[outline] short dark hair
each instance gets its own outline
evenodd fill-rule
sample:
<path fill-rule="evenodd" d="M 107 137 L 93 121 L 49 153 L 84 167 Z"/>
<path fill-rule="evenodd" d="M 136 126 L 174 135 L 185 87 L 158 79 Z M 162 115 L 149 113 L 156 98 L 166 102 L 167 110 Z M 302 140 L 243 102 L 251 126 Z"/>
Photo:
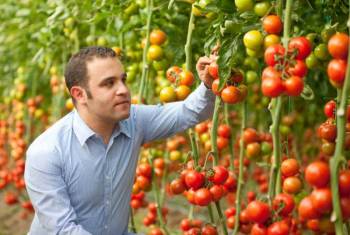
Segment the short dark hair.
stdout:
<path fill-rule="evenodd" d="M 95 58 L 114 58 L 118 56 L 113 49 L 107 47 L 97 46 L 87 47 L 82 49 L 71 57 L 65 69 L 65 75 L 64 73 L 66 85 L 69 91 L 72 87 L 78 85 L 88 90 L 87 91 L 89 97 L 90 93 L 88 87 L 88 79 L 87 62 L 92 60 Z"/>

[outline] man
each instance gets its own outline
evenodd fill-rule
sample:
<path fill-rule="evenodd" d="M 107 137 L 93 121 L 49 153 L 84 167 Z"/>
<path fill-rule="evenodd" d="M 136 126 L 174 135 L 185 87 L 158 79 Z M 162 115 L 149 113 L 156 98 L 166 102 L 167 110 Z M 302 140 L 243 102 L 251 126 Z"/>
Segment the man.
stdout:
<path fill-rule="evenodd" d="M 61 119 L 43 133 L 32 143 L 27 152 L 25 175 L 25 180 L 28 193 L 35 209 L 35 215 L 29 233 L 31 235 L 68 234 L 81 235 L 128 235 L 129 204 L 140 147 L 143 143 L 173 135 L 209 118 L 212 114 L 215 96 L 207 87 L 211 87 L 212 79 L 208 73 L 208 65 L 213 60 L 203 56 L 198 60 L 197 69 L 202 83 L 184 102 L 176 102 L 164 105 L 130 105 L 130 93 L 125 83 L 126 77 L 123 66 L 112 49 L 103 47 L 89 47 L 72 56 L 66 68 L 65 74 L 66 84 L 74 101 L 76 109 Z"/>

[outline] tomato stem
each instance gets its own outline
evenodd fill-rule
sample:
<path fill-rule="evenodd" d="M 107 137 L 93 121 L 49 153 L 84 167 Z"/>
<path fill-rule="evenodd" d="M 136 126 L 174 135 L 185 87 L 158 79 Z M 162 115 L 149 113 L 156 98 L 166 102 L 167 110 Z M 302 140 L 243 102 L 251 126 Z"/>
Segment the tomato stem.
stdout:
<path fill-rule="evenodd" d="M 218 96 L 216 96 L 214 111 L 213 116 L 211 134 L 211 143 L 212 151 L 214 158 L 214 165 L 217 165 L 219 160 L 218 157 L 217 137 L 217 132 L 219 117 L 219 112 L 222 102 L 221 98 Z"/>
<path fill-rule="evenodd" d="M 146 34 L 146 41 L 145 46 L 143 50 L 143 60 L 142 65 L 143 63 L 142 75 L 141 79 L 139 92 L 138 97 L 138 103 L 142 103 L 142 99 L 144 94 L 146 79 L 148 75 L 149 69 L 149 63 L 147 60 L 147 55 L 148 49 L 150 45 L 150 38 L 151 24 L 153 9 L 153 0 L 147 0 L 147 15 Z"/>
<path fill-rule="evenodd" d="M 214 218 L 213 212 L 211 204 L 210 204 L 207 206 L 210 220 L 211 223 L 215 223 Z"/>
<path fill-rule="evenodd" d="M 332 218 L 335 223 L 335 230 L 337 235 L 345 234 L 341 208 L 340 204 L 339 195 L 339 171 L 340 165 L 346 163 L 344 155 L 345 130 L 346 122 L 347 98 L 349 94 L 350 84 L 350 67 L 349 63 L 350 55 L 349 53 L 347 63 L 346 76 L 343 88 L 338 94 L 338 100 L 340 100 L 340 103 L 337 107 L 336 118 L 337 134 L 335 152 L 334 157 L 330 159 L 331 182 L 332 199 L 333 209 L 333 213 Z M 348 47 L 350 50 L 350 45 Z"/>
<path fill-rule="evenodd" d="M 241 110 L 242 114 L 240 142 L 239 166 L 239 171 L 237 187 L 236 194 L 236 208 L 235 221 L 235 225 L 233 233 L 233 235 L 237 235 L 239 228 L 239 217 L 241 210 L 241 192 L 243 184 L 243 174 L 244 148 L 243 134 L 246 127 L 247 119 L 247 101 L 242 102 Z"/>
<path fill-rule="evenodd" d="M 271 102 L 271 108 L 272 124 L 270 127 L 270 131 L 272 135 L 273 141 L 273 161 L 270 173 L 269 186 L 269 192 L 268 194 L 269 198 L 269 202 L 271 205 L 273 197 L 281 192 L 281 177 L 280 173 L 281 157 L 281 148 L 280 133 L 281 111 L 283 100 L 283 96 L 278 96 L 280 97 L 274 98 Z M 291 17 L 293 0 L 286 0 L 286 6 L 285 13 L 283 31 L 284 29 L 282 42 L 284 47 L 287 48 L 289 39 L 291 23 Z M 282 0 L 277 1 L 277 12 L 280 17 L 282 16 L 282 4 L 283 6 Z"/>
<path fill-rule="evenodd" d="M 234 145 L 233 130 L 233 126 L 229 118 L 229 108 L 228 104 L 224 104 L 224 116 L 226 124 L 231 128 L 231 136 L 229 140 L 229 144 L 230 158 L 230 169 L 233 173 L 234 169 Z"/>
<path fill-rule="evenodd" d="M 193 11 L 191 10 L 189 23 L 188 24 L 188 29 L 186 42 L 185 46 L 186 64 L 186 70 L 191 71 L 192 71 L 192 43 L 191 45 L 192 39 L 192 34 L 195 27 L 194 22 L 194 16 Z M 192 5 L 191 8 L 192 9 Z"/>
<path fill-rule="evenodd" d="M 133 233 L 137 233 L 136 224 L 135 226 L 134 215 L 133 210 L 130 205 L 130 214 L 131 226 L 131 230 Z"/>

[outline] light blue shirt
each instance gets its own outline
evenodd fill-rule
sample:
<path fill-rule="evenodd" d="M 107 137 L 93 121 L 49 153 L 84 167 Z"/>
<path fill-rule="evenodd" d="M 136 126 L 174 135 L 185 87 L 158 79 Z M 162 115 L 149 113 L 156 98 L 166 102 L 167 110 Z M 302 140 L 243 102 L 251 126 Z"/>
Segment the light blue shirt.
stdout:
<path fill-rule="evenodd" d="M 71 234 L 76 235 L 127 235 L 128 231 L 129 205 L 131 194 L 140 147 L 144 143 L 157 139 L 164 138 L 185 130 L 194 125 L 211 117 L 213 110 L 215 95 L 202 84 L 184 101 L 171 103 L 164 105 L 132 105 L 129 118 L 119 122 L 112 135 L 108 144 L 104 144 L 102 138 L 88 127 L 79 115 L 77 111 L 73 111 L 61 119 L 39 136 L 30 146 L 27 152 L 25 174 L 26 188 L 35 210 L 34 218 L 29 233 L 31 235 Z"/>

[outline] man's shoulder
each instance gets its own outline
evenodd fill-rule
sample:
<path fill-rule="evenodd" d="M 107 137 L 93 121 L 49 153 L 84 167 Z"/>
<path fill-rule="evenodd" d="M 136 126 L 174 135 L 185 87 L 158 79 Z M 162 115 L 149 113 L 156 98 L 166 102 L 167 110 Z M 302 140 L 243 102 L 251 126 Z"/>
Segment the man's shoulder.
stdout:
<path fill-rule="evenodd" d="M 71 129 L 72 125 L 72 121 L 73 113 L 71 112 L 66 115 L 60 119 L 42 133 L 32 142 L 27 151 L 27 155 L 31 155 L 31 153 L 34 153 L 38 151 L 42 152 L 44 154 L 52 154 L 56 151 L 57 151 L 56 147 L 61 141 L 65 140 L 66 135 L 68 134 Z"/>

